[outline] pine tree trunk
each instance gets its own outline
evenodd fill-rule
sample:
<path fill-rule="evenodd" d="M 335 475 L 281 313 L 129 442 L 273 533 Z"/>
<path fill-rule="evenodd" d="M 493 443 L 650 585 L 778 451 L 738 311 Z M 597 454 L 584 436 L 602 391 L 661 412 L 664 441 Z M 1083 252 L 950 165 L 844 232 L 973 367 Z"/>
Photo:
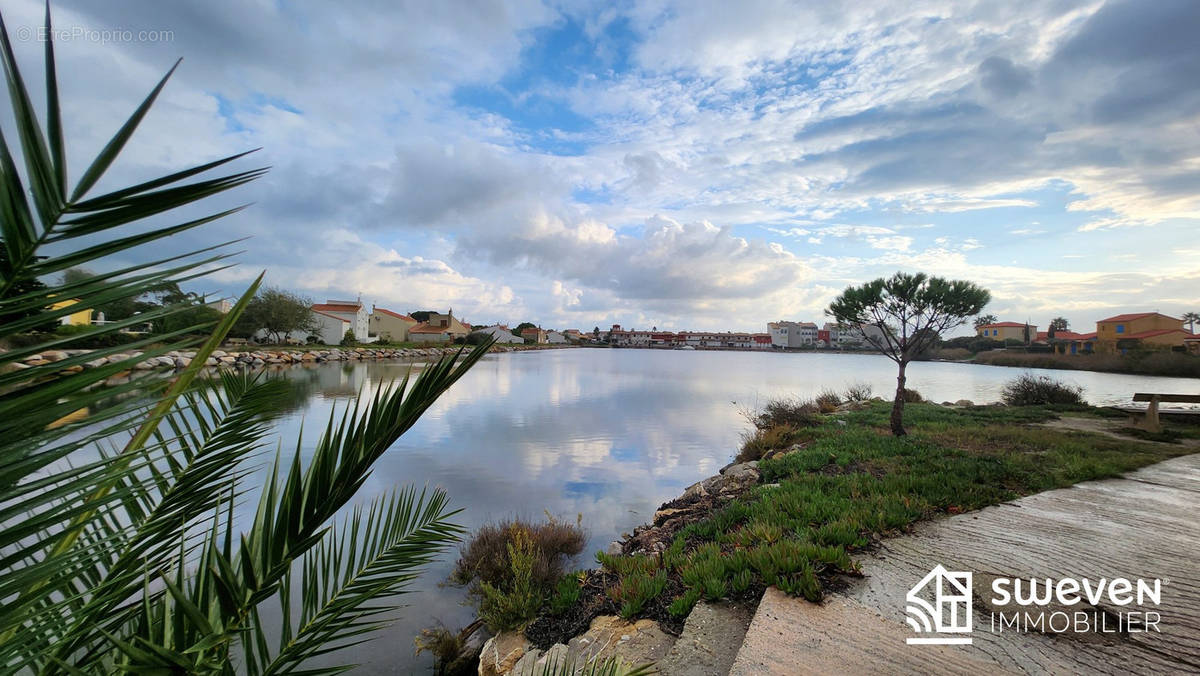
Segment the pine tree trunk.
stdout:
<path fill-rule="evenodd" d="M 903 412 L 905 400 L 905 387 L 906 379 L 905 374 L 906 362 L 900 362 L 897 380 L 897 387 L 890 420 L 891 430 L 894 436 L 905 436 L 906 432 L 903 426 Z"/>

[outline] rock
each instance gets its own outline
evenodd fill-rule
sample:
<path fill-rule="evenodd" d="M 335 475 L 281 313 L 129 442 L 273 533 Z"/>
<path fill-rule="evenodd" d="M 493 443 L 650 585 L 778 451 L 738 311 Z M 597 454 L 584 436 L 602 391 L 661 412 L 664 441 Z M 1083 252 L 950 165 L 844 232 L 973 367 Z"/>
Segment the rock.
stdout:
<path fill-rule="evenodd" d="M 517 632 L 503 632 L 489 639 L 484 643 L 481 653 L 477 672 L 479 676 L 499 676 L 509 673 L 517 663 L 533 645 L 522 634 Z"/>
<path fill-rule="evenodd" d="M 587 632 L 570 640 L 567 646 L 568 658 L 578 663 L 583 660 L 600 662 L 614 656 L 627 665 L 640 665 L 659 661 L 665 656 L 675 642 L 674 638 L 661 630 L 655 621 L 647 619 L 629 623 L 616 616 L 599 616 L 593 619 Z"/>
<path fill-rule="evenodd" d="M 696 483 L 686 489 L 680 499 L 685 500 L 691 500 L 711 495 L 729 494 L 739 492 L 757 483 L 761 474 L 757 470 L 758 460 L 749 462 L 732 464 L 722 469 L 722 473 Z"/>
<path fill-rule="evenodd" d="M 227 352 L 220 350 L 214 350 L 210 356 L 217 359 L 227 356 Z"/>
<path fill-rule="evenodd" d="M 218 358 L 214 357 L 210 357 L 205 360 L 205 366 L 217 366 L 220 362 Z"/>
<path fill-rule="evenodd" d="M 41 358 L 51 362 L 55 362 L 67 359 L 69 355 L 65 351 L 57 350 L 49 350 L 51 351 L 46 351 L 41 354 Z"/>
<path fill-rule="evenodd" d="M 839 419 L 834 422 L 840 426 L 846 426 L 847 424 L 846 420 Z"/>
<path fill-rule="evenodd" d="M 24 360 L 23 364 L 30 367 L 43 365 L 51 363 L 50 361 L 42 358 L 39 356 Z"/>
<path fill-rule="evenodd" d="M 63 368 L 61 372 L 66 373 L 77 373 L 83 371 L 85 368 L 81 365 L 74 365 Z"/>
<path fill-rule="evenodd" d="M 133 370 L 150 370 L 154 369 L 156 365 L 149 360 L 139 362 L 133 366 Z"/>
<path fill-rule="evenodd" d="M 623 551 L 622 547 L 622 543 L 620 541 L 614 540 L 608 546 L 605 551 L 605 553 L 611 556 L 616 556 L 621 555 Z"/>
<path fill-rule="evenodd" d="M 974 406 L 974 404 L 971 400 L 967 399 L 961 399 L 954 402 L 954 406 L 960 406 L 967 407 Z"/>
<path fill-rule="evenodd" d="M 540 671 L 537 667 L 537 663 L 539 659 L 543 654 L 541 650 L 534 648 L 526 652 L 517 662 L 509 673 L 513 676 L 540 676 Z"/>
<path fill-rule="evenodd" d="M 84 367 L 89 369 L 96 368 L 104 365 L 109 362 L 109 359 L 102 357 L 84 363 Z"/>

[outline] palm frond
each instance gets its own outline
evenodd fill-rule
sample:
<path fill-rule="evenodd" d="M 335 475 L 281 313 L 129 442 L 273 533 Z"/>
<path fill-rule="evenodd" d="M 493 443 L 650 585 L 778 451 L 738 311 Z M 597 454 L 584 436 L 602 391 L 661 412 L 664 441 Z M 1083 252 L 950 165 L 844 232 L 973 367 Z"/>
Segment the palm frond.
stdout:
<path fill-rule="evenodd" d="M 464 529 L 447 521 L 456 513 L 447 511 L 448 497 L 440 489 L 427 496 L 409 488 L 375 499 L 365 511 L 356 507 L 340 526 L 331 528 L 316 546 L 304 556 L 300 586 L 295 589 L 291 573 L 285 575 L 278 592 L 284 625 L 277 654 L 256 656 L 263 665 L 260 674 L 292 673 L 308 658 L 343 649 L 388 623 L 382 616 L 392 609 L 391 605 L 372 605 L 374 601 L 404 593 L 423 567 L 458 540 Z M 294 627 L 289 613 L 293 597 L 299 597 L 299 619 Z M 335 673 L 343 667 L 332 667 L 327 670 L 305 670 L 305 673 Z"/>

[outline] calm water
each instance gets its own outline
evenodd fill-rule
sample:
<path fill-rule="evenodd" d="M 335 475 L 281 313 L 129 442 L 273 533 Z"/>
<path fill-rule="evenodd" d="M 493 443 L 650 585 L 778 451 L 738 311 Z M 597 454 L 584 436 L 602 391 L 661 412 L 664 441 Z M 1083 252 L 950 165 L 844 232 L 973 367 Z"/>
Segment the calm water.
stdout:
<path fill-rule="evenodd" d="M 876 355 L 579 349 L 499 354 L 484 359 L 456 385 L 382 458 L 358 497 L 364 501 L 400 483 L 439 485 L 449 492 L 454 507 L 465 508 L 458 521 L 469 527 L 515 515 L 539 518 L 546 512 L 572 520 L 579 514 L 591 540 L 583 561 L 625 531 L 647 520 L 659 504 L 678 495 L 688 485 L 715 472 L 735 455 L 745 423 L 738 410 L 777 395 L 811 395 L 826 387 L 840 389 L 852 382 L 868 383 L 886 399 L 895 386 L 893 362 Z M 427 574 L 396 624 L 373 643 L 353 649 L 352 660 L 367 662 L 359 673 L 402 674 L 425 670 L 429 659 L 413 657 L 412 636 L 438 619 L 455 630 L 472 619 L 459 590 L 440 588 L 456 555 L 450 554 Z M 290 368 L 279 373 L 296 384 L 293 414 L 280 423 L 286 449 L 307 420 L 304 450 L 311 452 L 318 430 L 333 406 L 343 406 L 361 389 L 403 375 L 409 367 L 401 364 L 357 363 Z M 908 370 L 908 385 L 934 401 L 970 399 L 978 403 L 998 400 L 1002 384 L 1023 371 L 1018 369 L 951 363 L 913 363 Z M 1126 403 L 1134 391 L 1200 392 L 1200 380 L 1057 371 L 1048 374 L 1082 386 L 1091 403 Z"/>

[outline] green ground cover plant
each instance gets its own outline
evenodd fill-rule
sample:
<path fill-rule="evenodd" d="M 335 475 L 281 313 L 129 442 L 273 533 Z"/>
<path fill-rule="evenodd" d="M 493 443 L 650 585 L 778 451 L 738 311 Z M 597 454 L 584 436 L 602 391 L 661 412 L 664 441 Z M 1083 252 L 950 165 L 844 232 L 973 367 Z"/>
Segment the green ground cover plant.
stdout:
<path fill-rule="evenodd" d="M 876 401 L 835 415 L 815 414 L 811 402 L 793 401 L 788 408 L 775 401 L 754 422 L 794 431 L 795 415 L 804 414 L 804 444 L 783 455 L 760 461 L 761 484 L 703 519 L 681 528 L 660 555 L 596 555 L 605 572 L 618 575 L 621 600 L 668 592 L 668 614 L 682 619 L 700 599 L 743 598 L 773 584 L 787 593 L 817 601 L 841 578 L 860 574 L 855 557 L 880 539 L 903 532 L 922 519 L 970 511 L 1032 493 L 1113 476 L 1187 452 L 1184 448 L 1037 425 L 1064 415 L 1106 417 L 1105 411 L 1081 404 L 951 407 L 915 402 L 905 411 L 909 434 L 902 437 L 890 435 L 891 402 Z M 622 609 L 622 615 L 637 616 L 635 604 Z M 646 580 L 663 580 L 663 585 L 648 585 Z"/>

